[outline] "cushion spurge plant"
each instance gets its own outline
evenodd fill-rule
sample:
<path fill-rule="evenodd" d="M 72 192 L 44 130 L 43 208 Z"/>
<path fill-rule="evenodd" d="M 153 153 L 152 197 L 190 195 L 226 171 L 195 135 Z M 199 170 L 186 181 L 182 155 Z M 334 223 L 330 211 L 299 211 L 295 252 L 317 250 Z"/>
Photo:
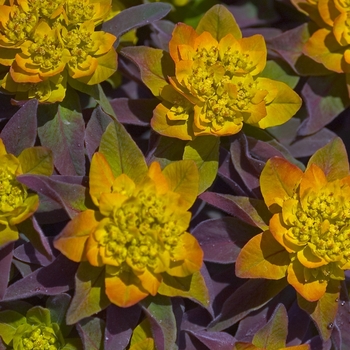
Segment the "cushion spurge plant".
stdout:
<path fill-rule="evenodd" d="M 169 43 L 169 53 L 155 49 L 146 48 L 139 53 L 132 48 L 122 51 L 139 65 L 143 80 L 155 95 L 163 101 L 155 108 L 151 124 L 154 130 L 163 135 L 191 141 L 195 136 L 206 135 L 224 136 L 238 133 L 246 122 L 261 129 L 282 124 L 291 118 L 301 106 L 301 98 L 285 83 L 260 76 L 265 67 L 267 53 L 264 38 L 260 35 L 244 38 L 232 14 L 223 6 L 217 5 L 206 13 L 195 30 L 191 26 L 181 23 L 176 25 Z M 218 26 L 211 25 L 218 20 Z M 150 72 L 158 73 L 156 78 Z"/>
<path fill-rule="evenodd" d="M 331 289 L 337 289 L 340 281 L 344 279 L 344 270 L 350 269 L 350 184 L 349 167 L 345 150 L 343 145 L 339 139 L 335 139 L 331 144 L 318 151 L 310 160 L 305 172 L 285 159 L 276 157 L 269 160 L 262 172 L 260 179 L 261 190 L 266 204 L 273 214 L 268 230 L 252 238 L 243 248 L 237 260 L 236 269 L 237 275 L 241 277 L 280 279 L 286 276 L 288 281 L 303 298 L 310 302 L 318 301 Z M 337 159 L 333 164 L 331 157 Z"/>
<path fill-rule="evenodd" d="M 30 172 L 44 175 L 51 175 L 53 169 L 53 165 L 50 151 L 40 147 L 36 147 L 25 149 L 17 158 L 12 154 L 7 153 L 5 146 L 0 138 L 0 248 L 7 243 L 17 240 L 19 236 L 17 225 L 21 223 L 31 216 L 37 209 L 39 205 L 39 198 L 37 194 L 31 193 L 28 188 L 17 180 L 17 176 Z M 46 157 L 46 161 L 42 160 Z M 33 168 L 37 169 L 33 172 Z"/>
<path fill-rule="evenodd" d="M 195 200 L 198 190 L 198 171 L 193 161 L 183 161 L 168 166 L 162 171 L 159 164 L 155 162 L 151 164 L 147 173 L 136 182 L 124 173 L 116 177 L 113 175 L 111 167 L 103 154 L 98 152 L 92 158 L 90 173 L 90 195 L 98 210 L 87 210 L 82 212 L 72 220 L 55 240 L 55 247 L 71 260 L 78 262 L 87 261 L 90 265 L 105 268 L 105 292 L 111 302 L 122 307 L 130 306 L 150 295 L 156 295 L 162 283 L 164 275 L 180 277 L 188 276 L 198 271 L 202 265 L 203 253 L 197 241 L 187 230 L 191 216 L 188 210 Z M 193 185 L 184 196 L 173 190 L 173 172 L 178 172 L 179 177 L 185 168 L 190 169 L 191 176 L 194 180 Z"/>

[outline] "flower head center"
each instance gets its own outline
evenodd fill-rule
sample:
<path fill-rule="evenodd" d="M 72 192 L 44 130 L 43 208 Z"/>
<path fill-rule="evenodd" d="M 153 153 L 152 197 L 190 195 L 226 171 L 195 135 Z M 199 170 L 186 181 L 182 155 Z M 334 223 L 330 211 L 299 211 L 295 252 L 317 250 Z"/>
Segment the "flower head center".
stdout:
<path fill-rule="evenodd" d="M 44 70 L 50 70 L 56 68 L 60 64 L 62 57 L 62 48 L 60 44 L 57 39 L 53 39 L 46 35 L 43 37 L 36 37 L 30 46 L 28 50 L 31 56 L 33 62 L 38 65 Z"/>
<path fill-rule="evenodd" d="M 289 228 L 287 236 L 301 244 L 308 244 L 315 255 L 329 262 L 343 261 L 342 262 L 350 261 L 350 202 L 339 192 L 343 190 L 340 185 L 336 190 L 336 185 L 338 181 L 331 183 L 319 193 L 310 192 L 302 206 L 299 202 L 294 209 L 296 219 L 293 226 Z"/>
<path fill-rule="evenodd" d="M 105 248 L 105 256 L 114 260 L 118 266 L 126 262 L 130 266 L 137 269 L 143 269 L 147 267 L 154 268 L 158 262 L 158 255 L 167 250 L 171 254 L 173 249 L 177 244 L 179 236 L 185 232 L 178 228 L 172 212 L 167 210 L 165 200 L 154 192 L 141 190 L 134 196 L 129 197 L 122 205 L 114 210 L 109 222 L 102 228 L 96 231 L 96 237 L 100 246 Z"/>
<path fill-rule="evenodd" d="M 22 8 L 14 5 L 11 14 L 10 12 L 9 20 L 5 23 L 4 28 L 4 34 L 11 42 L 17 43 L 26 40 L 29 36 L 32 31 L 38 20 L 38 16 L 37 16 L 34 11 L 24 12 Z"/>
<path fill-rule="evenodd" d="M 23 349 L 28 350 L 58 350 L 61 348 L 58 340 L 52 328 L 43 326 L 36 326 L 32 331 L 26 332 L 22 339 Z"/>
<path fill-rule="evenodd" d="M 27 195 L 26 191 L 22 185 L 15 179 L 15 174 L 11 172 L 9 168 L 5 166 L 0 166 L 0 212 L 9 212 L 20 206 L 24 201 Z"/>
<path fill-rule="evenodd" d="M 89 1 L 83 0 L 68 0 L 66 3 L 66 11 L 69 22 L 73 24 L 82 23 L 89 20 L 93 18 L 94 14 L 94 6 L 93 4 L 89 4 Z"/>

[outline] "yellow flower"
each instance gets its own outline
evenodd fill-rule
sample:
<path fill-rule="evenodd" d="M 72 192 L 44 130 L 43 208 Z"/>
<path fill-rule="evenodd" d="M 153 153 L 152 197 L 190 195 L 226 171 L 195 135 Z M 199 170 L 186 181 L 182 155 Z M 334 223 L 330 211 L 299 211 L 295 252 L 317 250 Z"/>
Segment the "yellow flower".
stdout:
<path fill-rule="evenodd" d="M 70 58 L 70 54 L 67 48 L 64 47 L 57 28 L 51 29 L 47 22 L 42 21 L 36 28 L 30 40 L 28 40 L 21 45 L 21 53 L 16 54 L 15 61 L 11 66 L 10 73 L 13 80 L 18 83 L 38 83 L 61 73 L 65 68 L 66 64 Z"/>
<path fill-rule="evenodd" d="M 311 162 L 304 173 L 296 166 L 281 158 L 275 157 L 268 161 L 261 175 L 260 181 L 261 189 L 265 202 L 273 214 L 269 226 L 269 230 L 252 238 L 242 250 L 237 260 L 236 272 L 238 276 L 259 278 L 278 279 L 287 276 L 287 280 L 296 290 L 299 294 L 309 301 L 318 301 L 326 292 L 327 286 L 331 281 L 344 280 L 344 271 L 350 267 L 350 176 L 328 180 L 324 172 L 318 165 Z M 259 260 L 258 266 L 254 265 Z"/>
<path fill-rule="evenodd" d="M 222 136 L 236 134 L 242 129 L 244 122 L 262 128 L 274 126 L 284 123 L 294 115 L 301 106 L 301 98 L 284 83 L 258 76 L 266 66 L 266 44 L 261 34 L 246 38 L 242 38 L 238 26 L 235 33 L 229 33 L 216 40 L 217 34 L 211 27 L 207 32 L 203 28 L 198 32 L 188 25 L 180 23 L 176 25 L 169 43 L 169 52 L 175 66 L 175 71 L 169 72 L 164 68 L 170 84 L 162 87 L 159 93 L 162 103 L 156 107 L 151 123 L 152 127 L 161 134 L 186 140 L 190 140 L 199 135 L 209 135 Z M 226 25 L 237 26 L 231 14 L 226 14 Z M 147 81 L 150 88 L 154 90 L 159 80 L 155 79 Z M 146 53 L 145 62 L 149 58 Z M 205 18 L 204 23 L 210 22 Z"/>
<path fill-rule="evenodd" d="M 4 144 L 0 138 L 0 247 L 10 242 L 18 239 L 18 232 L 16 225 L 22 222 L 34 213 L 38 207 L 39 203 L 39 198 L 37 194 L 28 193 L 27 188 L 17 181 L 16 177 L 23 173 L 20 160 L 13 155 L 7 153 Z"/>
<path fill-rule="evenodd" d="M 93 21 L 87 21 L 79 26 L 68 31 L 65 27 L 62 27 L 62 39 L 65 49 L 69 50 L 68 71 L 69 75 L 73 78 L 89 85 L 97 84 L 109 78 L 117 69 L 117 54 L 113 47 L 116 37 L 113 35 L 106 32 L 98 31 L 94 31 L 95 26 Z"/>
<path fill-rule="evenodd" d="M 105 266 L 105 292 L 112 303 L 124 307 L 131 306 L 150 294 L 155 295 L 161 285 L 164 273 L 174 276 L 182 277 L 189 276 L 200 269 L 203 257 L 202 251 L 196 239 L 186 231 L 190 222 L 191 214 L 187 211 L 197 196 L 195 194 L 190 202 L 182 200 L 181 195 L 170 190 L 168 179 L 161 170 L 158 163 L 152 163 L 147 174 L 140 182 L 136 183 L 124 174 L 114 178 L 112 171 L 104 156 L 100 153 L 96 153 L 92 160 L 90 174 L 90 194 L 94 203 L 98 206 L 99 211 L 87 210 L 81 213 L 70 222 L 55 241 L 55 247 L 73 261 L 88 261 L 92 266 Z M 80 248 L 76 249 L 78 244 Z"/>
<path fill-rule="evenodd" d="M 319 28 L 314 32 L 305 44 L 303 49 L 303 53 L 311 58 L 315 61 L 324 65 L 328 69 L 340 73 L 350 73 L 350 67 L 350 2 L 346 0 L 324 0 L 320 1 L 300 0 L 293 0 L 294 5 L 299 9 L 309 15 L 312 20 L 316 22 Z"/>

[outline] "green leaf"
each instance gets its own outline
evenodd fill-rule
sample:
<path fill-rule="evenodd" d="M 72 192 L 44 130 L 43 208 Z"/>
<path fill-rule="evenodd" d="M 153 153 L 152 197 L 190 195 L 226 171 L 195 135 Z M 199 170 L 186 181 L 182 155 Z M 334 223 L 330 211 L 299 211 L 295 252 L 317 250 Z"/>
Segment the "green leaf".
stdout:
<path fill-rule="evenodd" d="M 170 190 L 181 195 L 181 200 L 186 203 L 188 208 L 193 204 L 196 199 L 198 194 L 199 176 L 198 170 L 196 165 L 194 161 L 190 160 L 181 160 L 169 164 L 163 169 L 163 173 L 167 180 Z"/>
<path fill-rule="evenodd" d="M 136 344 L 144 341 L 148 338 L 152 338 L 152 333 L 150 321 L 146 317 L 134 330 L 130 342 L 130 346 L 136 345 Z"/>
<path fill-rule="evenodd" d="M 201 34 L 202 32 L 206 31 L 210 32 L 215 39 L 219 41 L 228 34 L 232 34 L 236 39 L 241 39 L 242 35 L 241 31 L 232 14 L 227 8 L 222 5 L 215 5 L 208 11 L 204 15 L 200 21 L 196 29 L 197 33 Z"/>
<path fill-rule="evenodd" d="M 87 262 L 82 262 L 79 266 L 75 279 L 75 293 L 67 313 L 67 319 L 66 317 L 67 324 L 73 324 L 86 317 L 87 317 L 104 309 L 111 303 L 105 293 L 105 274 L 104 267 L 96 267 L 91 265 Z"/>
<path fill-rule="evenodd" d="M 156 348 L 160 350 L 172 349 L 176 341 L 177 335 L 176 319 L 172 309 L 172 304 L 170 298 L 158 294 L 154 297 L 150 296 L 140 302 L 140 303 L 150 322 L 151 323 L 152 331 L 156 345 Z M 158 334 L 160 330 L 163 334 Z"/>
<path fill-rule="evenodd" d="M 65 338 L 65 344 L 62 350 L 79 350 L 83 349 L 83 346 L 80 338 Z"/>
<path fill-rule="evenodd" d="M 286 276 L 287 268 L 290 263 L 290 259 L 289 254 L 284 247 L 280 245 L 272 235 L 270 231 L 266 231 L 252 238 L 242 249 L 236 261 L 236 276 L 243 278 L 263 278 L 277 280 Z"/>
<path fill-rule="evenodd" d="M 84 350 L 103 350 L 104 333 L 105 325 L 104 321 L 100 318 L 94 317 L 95 318 L 89 317 L 79 322 L 77 326 L 78 331 L 82 339 L 84 347 Z"/>
<path fill-rule="evenodd" d="M 79 97 L 74 90 L 68 91 L 65 99 L 60 104 L 56 104 L 39 106 L 38 115 L 39 122 L 38 133 L 42 145 L 52 150 L 55 166 L 62 175 L 85 175 L 85 166 L 84 137 L 85 125 L 81 111 Z"/>
<path fill-rule="evenodd" d="M 343 178 L 349 175 L 349 164 L 348 157 L 345 146 L 342 140 L 338 137 L 332 141 L 325 146 L 318 150 L 310 159 L 307 167 L 310 167 L 311 164 L 315 164 L 323 170 L 325 174 L 328 181 L 332 181 Z"/>
<path fill-rule="evenodd" d="M 299 294 L 297 294 L 297 299 L 299 307 L 304 310 L 308 313 L 315 323 L 323 340 L 326 341 L 329 339 L 332 333 L 335 318 L 338 310 L 339 290 L 339 281 L 331 280 L 328 284 L 326 292 L 322 298 L 314 302 L 310 302 L 305 299 Z"/>
<path fill-rule="evenodd" d="M 158 293 L 164 295 L 171 297 L 179 296 L 187 298 L 199 303 L 205 307 L 209 306 L 209 294 L 202 274 L 198 271 L 192 275 L 185 277 L 177 277 L 171 276 L 165 273 L 162 274 L 163 280 L 158 290 Z"/>
<path fill-rule="evenodd" d="M 252 343 L 256 346 L 260 348 L 264 348 L 269 350 L 280 349 L 286 347 L 286 340 L 288 332 L 288 315 L 286 310 L 283 304 L 279 304 L 270 319 L 269 322 L 254 335 Z"/>
<path fill-rule="evenodd" d="M 291 88 L 294 89 L 298 82 L 300 78 L 290 67 L 286 62 L 281 59 L 274 59 L 273 61 L 271 60 L 267 61 L 266 65 L 263 71 L 258 76 L 263 77 L 284 82 L 286 84 Z"/>
<path fill-rule="evenodd" d="M 216 177 L 218 169 L 219 156 L 219 152 L 220 138 L 213 136 L 204 136 L 202 137 L 198 137 L 193 140 L 188 142 L 183 155 L 183 159 L 190 159 L 194 160 L 196 164 L 199 171 L 199 189 L 198 194 L 200 194 L 210 187 L 214 181 Z"/>
<path fill-rule="evenodd" d="M 136 47 L 126 47 L 121 50 L 121 54 L 133 61 L 137 65 L 140 70 L 142 80 L 151 91 L 155 97 L 159 97 L 164 86 L 168 85 L 167 78 L 169 76 L 174 76 L 175 68 L 173 60 L 167 52 L 162 50 L 144 46 L 138 46 Z"/>
<path fill-rule="evenodd" d="M 10 310 L 0 311 L 0 335 L 4 342 L 8 345 L 12 340 L 17 328 L 21 325 L 26 323 L 26 317 L 19 313 L 15 311 Z"/>
<path fill-rule="evenodd" d="M 26 315 L 28 323 L 38 325 L 43 324 L 50 327 L 51 325 L 51 319 L 50 310 L 47 309 L 40 306 L 36 306 L 28 310 L 28 311 Z"/>
<path fill-rule="evenodd" d="M 46 148 L 42 147 L 33 147 L 31 148 L 24 149 L 18 157 L 19 161 L 20 161 L 23 173 L 28 174 L 32 174 L 45 175 L 49 176 L 52 175 L 54 169 L 52 151 Z"/>
<path fill-rule="evenodd" d="M 143 154 L 131 137 L 120 123 L 116 122 L 111 122 L 107 128 L 101 139 L 99 150 L 105 157 L 111 168 L 114 176 L 117 177 L 124 173 L 137 183 L 147 173 L 148 169 Z"/>

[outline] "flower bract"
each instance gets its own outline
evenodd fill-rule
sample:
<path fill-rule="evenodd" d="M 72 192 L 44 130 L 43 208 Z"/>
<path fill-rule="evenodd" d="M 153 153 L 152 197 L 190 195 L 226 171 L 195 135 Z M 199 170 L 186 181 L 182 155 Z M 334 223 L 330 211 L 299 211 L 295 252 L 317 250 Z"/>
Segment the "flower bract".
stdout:
<path fill-rule="evenodd" d="M 265 201 L 273 215 L 270 221 L 269 230 L 251 239 L 242 250 L 237 261 L 237 272 L 239 276 L 261 277 L 271 279 L 280 279 L 287 275 L 287 280 L 303 298 L 309 301 L 317 301 L 325 294 L 328 284 L 332 281 L 339 281 L 344 279 L 344 270 L 350 269 L 350 176 L 328 180 L 324 171 L 318 165 L 311 163 L 304 172 L 284 159 L 275 157 L 269 160 L 262 173 L 260 180 L 261 188 Z M 254 271 L 249 266 L 254 263 L 253 253 L 260 260 L 259 267 Z M 280 182 L 276 184 L 277 177 Z"/>
<path fill-rule="evenodd" d="M 172 191 L 166 176 L 161 170 L 158 163 L 152 163 L 148 172 L 140 182 L 136 183 L 124 173 L 114 179 L 111 169 L 102 153 L 96 153 L 92 160 L 90 174 L 90 194 L 94 203 L 99 207 L 98 211 L 88 210 L 84 211 L 71 221 L 55 241 L 55 247 L 73 261 L 88 261 L 91 265 L 105 268 L 105 291 L 111 302 L 120 306 L 130 306 L 149 295 L 155 295 L 162 282 L 162 274 L 180 277 L 188 276 L 199 270 L 202 263 L 203 253 L 196 239 L 186 231 L 189 225 L 191 215 L 188 209 L 196 197 L 197 189 L 194 188 L 191 203 L 182 199 L 180 194 Z M 77 242 L 82 248 L 76 249 Z"/>

